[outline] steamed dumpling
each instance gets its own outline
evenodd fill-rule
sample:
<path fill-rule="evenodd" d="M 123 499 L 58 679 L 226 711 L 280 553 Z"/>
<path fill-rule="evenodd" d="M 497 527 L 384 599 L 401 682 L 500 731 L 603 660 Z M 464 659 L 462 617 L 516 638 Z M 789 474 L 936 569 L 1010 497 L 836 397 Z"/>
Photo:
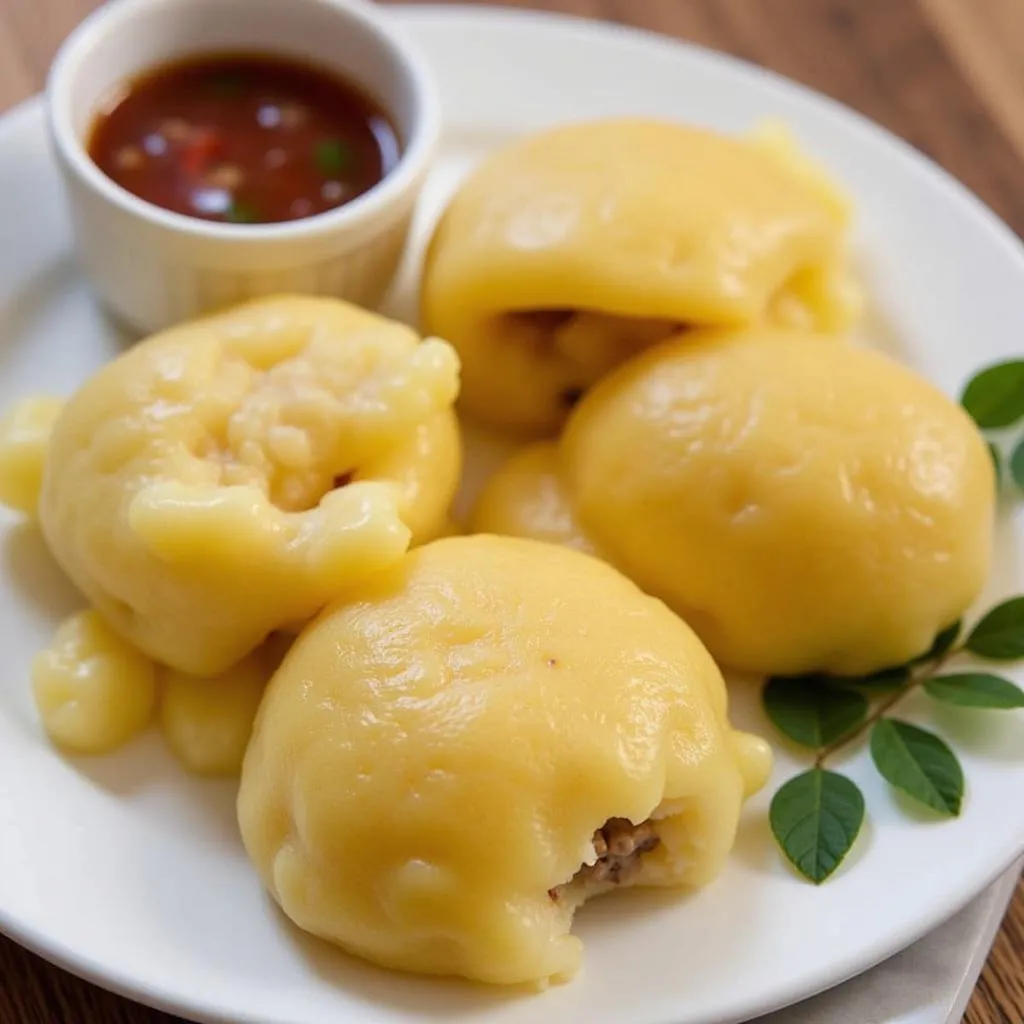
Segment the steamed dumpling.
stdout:
<path fill-rule="evenodd" d="M 575 907 L 590 895 L 621 885 L 699 886 L 716 877 L 733 843 L 742 801 L 766 780 L 771 756 L 764 742 L 729 728 L 723 678 L 688 626 L 604 563 L 569 549 L 509 538 L 477 537 L 441 540 L 411 553 L 401 564 L 366 582 L 307 627 L 270 683 L 244 764 L 238 808 L 243 843 L 269 891 L 296 925 L 383 965 L 507 984 L 573 975 L 581 961 L 581 942 L 568 933 Z"/>
<path fill-rule="evenodd" d="M 559 468 L 559 452 L 555 442 L 540 442 L 520 448 L 486 483 L 474 504 L 468 525 L 470 533 L 483 533 L 530 538 L 577 549 L 592 554 L 596 553 L 593 544 L 578 523 L 566 494 Z"/>
<path fill-rule="evenodd" d="M 473 528 L 529 535 L 538 532 L 531 512 L 543 487 L 549 521 L 559 521 L 569 537 L 581 537 L 648 592 L 661 597 L 693 627 L 720 664 L 759 673 L 791 674 L 818 671 L 857 675 L 906 661 L 926 649 L 937 632 L 961 616 L 979 594 L 990 568 L 995 484 L 985 441 L 960 407 L 916 374 L 878 352 L 799 333 L 762 330 L 692 333 L 647 352 L 609 377 L 581 404 L 569 423 L 546 475 L 522 473 L 539 456 L 523 453 L 488 484 L 473 517 Z"/>
<path fill-rule="evenodd" d="M 102 368 L 68 401 L 54 423 L 45 458 L 39 516 L 46 542 L 64 571 L 119 633 L 156 660 L 189 675 L 213 675 L 232 667 L 274 630 L 307 620 L 343 588 L 399 559 L 413 540 L 425 540 L 444 528 L 461 467 L 458 430 L 451 407 L 458 387 L 458 361 L 444 341 L 421 341 L 411 329 L 333 299 L 279 298 L 259 301 L 155 335 Z"/>
<path fill-rule="evenodd" d="M 837 332 L 849 323 L 856 306 L 843 265 L 849 207 L 833 186 L 777 130 L 749 139 L 735 139 L 669 122 L 623 118 L 561 127 L 518 141 L 487 160 L 461 188 L 437 226 L 424 266 L 421 313 L 425 330 L 449 339 L 459 352 L 463 369 L 462 405 L 477 418 L 504 426 L 545 433 L 554 431 L 580 396 L 618 363 L 673 333 L 680 325 L 773 322 Z"/>

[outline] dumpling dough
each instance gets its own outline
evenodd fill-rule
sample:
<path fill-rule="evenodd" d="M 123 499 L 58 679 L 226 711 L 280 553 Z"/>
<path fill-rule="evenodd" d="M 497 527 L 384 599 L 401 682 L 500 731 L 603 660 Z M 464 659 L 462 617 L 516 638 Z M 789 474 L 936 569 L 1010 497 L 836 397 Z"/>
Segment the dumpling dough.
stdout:
<path fill-rule="evenodd" d="M 62 399 L 50 396 L 36 396 L 19 401 L 0 421 L 0 503 L 32 519 L 37 515 L 46 452 L 53 426 L 64 404 Z"/>
<path fill-rule="evenodd" d="M 553 442 L 539 442 L 521 449 L 487 480 L 474 505 L 468 525 L 470 533 L 485 533 L 530 538 L 573 548 L 592 554 L 596 553 L 592 541 L 587 537 L 577 521 L 565 492 L 559 469 L 557 445 Z"/>
<path fill-rule="evenodd" d="M 776 127 L 749 139 L 735 139 L 674 123 L 639 119 L 611 119 L 556 128 L 514 143 L 487 160 L 461 188 L 437 225 L 424 265 L 421 314 L 425 330 L 449 339 L 459 352 L 463 369 L 462 405 L 477 419 L 538 434 L 555 432 L 578 397 L 618 363 L 673 333 L 680 325 L 741 325 L 760 320 L 828 331 L 844 330 L 856 311 L 857 303 L 843 265 L 849 203 Z"/>
<path fill-rule="evenodd" d="M 476 537 L 445 539 L 423 547 L 322 614 L 303 632 L 268 687 L 245 760 L 237 810 L 245 847 L 271 894 L 297 925 L 380 964 L 425 973 L 453 974 L 500 984 L 571 976 L 580 964 L 581 942 L 568 934 L 574 909 L 585 897 L 617 885 L 698 886 L 714 879 L 733 843 L 742 800 L 764 783 L 772 761 L 765 742 L 729 728 L 722 676 L 698 640 L 679 619 L 604 563 L 569 549 L 509 538 Z"/>
<path fill-rule="evenodd" d="M 185 770 L 199 776 L 238 776 L 251 734 L 254 720 L 270 674 L 259 653 L 254 653 L 214 678 L 199 678 L 168 669 L 161 671 L 160 684 L 159 720 L 163 735 L 173 754 Z"/>
<path fill-rule="evenodd" d="M 43 726 L 52 742 L 69 753 L 85 755 L 106 754 L 118 749 L 143 731 L 152 720 L 157 698 L 157 670 L 154 664 L 112 630 L 94 609 L 86 609 L 73 614 L 58 627 L 49 647 L 38 653 L 32 664 L 33 693 Z"/>
<path fill-rule="evenodd" d="M 986 444 L 961 408 L 916 374 L 876 351 L 796 333 L 759 330 L 686 336 L 646 353 L 608 378 L 580 405 L 561 440 L 551 500 L 564 503 L 562 515 L 616 566 L 687 619 L 720 664 L 757 673 L 792 674 L 818 671 L 856 675 L 903 662 L 927 649 L 936 633 L 959 617 L 979 594 L 990 568 L 995 484 Z M 506 484 L 491 481 L 472 524 L 478 530 L 526 520 L 522 512 L 493 509 Z M 521 485 L 515 496 L 520 508 L 529 503 Z"/>
<path fill-rule="evenodd" d="M 190 675 L 214 675 L 237 663 L 273 630 L 307 620 L 345 587 L 400 558 L 416 533 L 426 537 L 443 529 L 461 469 L 458 433 L 451 407 L 458 387 L 458 361 L 451 347 L 439 340 L 421 341 L 411 329 L 336 300 L 286 297 L 259 301 L 155 335 L 104 367 L 72 397 L 56 420 L 47 452 L 39 514 L 46 540 L 60 566 L 118 631 L 152 658 Z"/>

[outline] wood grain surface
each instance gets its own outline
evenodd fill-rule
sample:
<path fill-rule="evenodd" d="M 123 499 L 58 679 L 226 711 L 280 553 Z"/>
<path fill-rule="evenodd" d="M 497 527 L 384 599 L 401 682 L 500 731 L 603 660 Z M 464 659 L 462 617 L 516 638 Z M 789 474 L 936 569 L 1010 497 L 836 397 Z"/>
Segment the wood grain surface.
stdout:
<path fill-rule="evenodd" d="M 946 167 L 991 205 L 1020 234 L 1024 234 L 1024 0 L 520 0 L 517 6 L 561 11 L 636 25 L 727 51 L 774 69 L 840 99 L 898 133 Z M 155 1024 L 177 1020 L 104 992 L 74 978 L 0 937 L 0 1024 Z M 58 43 L 96 0 L 0 0 L 0 110 L 38 92 Z M 967 1024 L 1024 1024 L 1024 885 L 1018 891 L 964 1019 Z M 496 5 L 508 0 L 477 0 Z"/>

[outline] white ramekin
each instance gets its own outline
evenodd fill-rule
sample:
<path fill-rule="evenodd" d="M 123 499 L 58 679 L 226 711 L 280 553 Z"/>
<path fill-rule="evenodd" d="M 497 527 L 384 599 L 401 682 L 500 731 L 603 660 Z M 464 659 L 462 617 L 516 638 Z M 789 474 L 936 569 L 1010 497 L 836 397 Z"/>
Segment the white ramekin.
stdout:
<path fill-rule="evenodd" d="M 440 129 L 440 105 L 431 74 L 417 51 L 380 10 L 364 0 L 115 0 L 89 16 L 65 41 L 51 69 L 47 90 L 50 132 L 65 182 L 79 260 L 103 303 L 120 319 L 141 332 L 149 332 L 243 299 L 280 292 L 334 295 L 369 307 L 377 304 L 391 282 L 403 250 L 414 206 L 433 155 Z M 403 145 L 401 161 L 379 185 L 337 210 L 299 221 L 267 225 L 230 225 L 203 221 L 164 210 L 133 196 L 102 173 L 87 155 L 86 139 L 98 107 L 118 86 L 146 69 L 193 54 L 235 51 L 296 56 L 342 73 L 368 91 L 392 117 Z"/>

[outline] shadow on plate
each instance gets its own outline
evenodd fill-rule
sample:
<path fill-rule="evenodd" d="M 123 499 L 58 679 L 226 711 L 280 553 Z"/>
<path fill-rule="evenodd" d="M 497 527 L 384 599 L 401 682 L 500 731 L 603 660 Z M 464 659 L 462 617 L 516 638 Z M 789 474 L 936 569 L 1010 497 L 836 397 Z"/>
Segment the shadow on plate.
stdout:
<path fill-rule="evenodd" d="M 704 890 L 701 889 L 629 888 L 614 890 L 589 901 L 577 911 L 571 931 L 583 940 L 586 946 L 598 942 L 602 931 L 617 932 L 626 927 L 641 925 L 663 914 L 677 912 Z"/>
<path fill-rule="evenodd" d="M 15 525 L 3 536 L 2 557 L 3 573 L 12 583 L 18 594 L 34 611 L 57 624 L 83 605 L 83 598 L 64 574 L 51 555 L 37 525 L 26 521 Z"/>
<path fill-rule="evenodd" d="M 283 933 L 298 948 L 309 965 L 325 982 L 369 1001 L 407 1012 L 419 1012 L 427 1019 L 452 1021 L 458 1019 L 471 1020 L 484 1011 L 516 1000 L 537 998 L 538 990 L 530 985 L 492 986 L 457 978 L 419 976 L 376 966 L 297 928 L 267 896 Z M 572 931 L 587 944 L 597 941 L 603 929 L 621 929 L 658 913 L 675 912 L 693 895 L 680 890 L 632 889 L 608 894 L 586 904 L 577 914 Z"/>
<path fill-rule="evenodd" d="M 67 762 L 82 776 L 114 797 L 126 800 L 143 797 L 138 813 L 162 827 L 168 827 L 201 843 L 229 844 L 233 849 L 241 847 L 234 809 L 239 784 L 237 779 L 207 779 L 188 775 L 172 757 L 158 729 L 152 726 L 147 732 L 116 753 L 94 757 L 67 757 Z M 159 791 L 159 799 L 150 799 L 155 791 Z"/>
<path fill-rule="evenodd" d="M 109 334 L 115 339 L 117 352 L 127 349 L 143 338 L 144 334 L 124 321 L 97 299 L 96 307 L 103 322 L 109 329 Z"/>
<path fill-rule="evenodd" d="M 167 764 L 167 757 L 161 757 L 162 738 L 153 728 L 121 749 L 112 753 L 94 756 L 71 756 L 58 753 L 81 775 L 87 778 L 98 787 L 119 798 L 130 797 L 146 789 L 176 768 Z"/>
<path fill-rule="evenodd" d="M 937 730 L 956 751 L 961 751 L 983 761 L 1006 763 L 1024 762 L 1024 721 L 1018 712 L 952 707 L 935 703 L 931 709 L 930 718 Z M 999 672 L 999 666 L 977 665 L 978 670 Z"/>

